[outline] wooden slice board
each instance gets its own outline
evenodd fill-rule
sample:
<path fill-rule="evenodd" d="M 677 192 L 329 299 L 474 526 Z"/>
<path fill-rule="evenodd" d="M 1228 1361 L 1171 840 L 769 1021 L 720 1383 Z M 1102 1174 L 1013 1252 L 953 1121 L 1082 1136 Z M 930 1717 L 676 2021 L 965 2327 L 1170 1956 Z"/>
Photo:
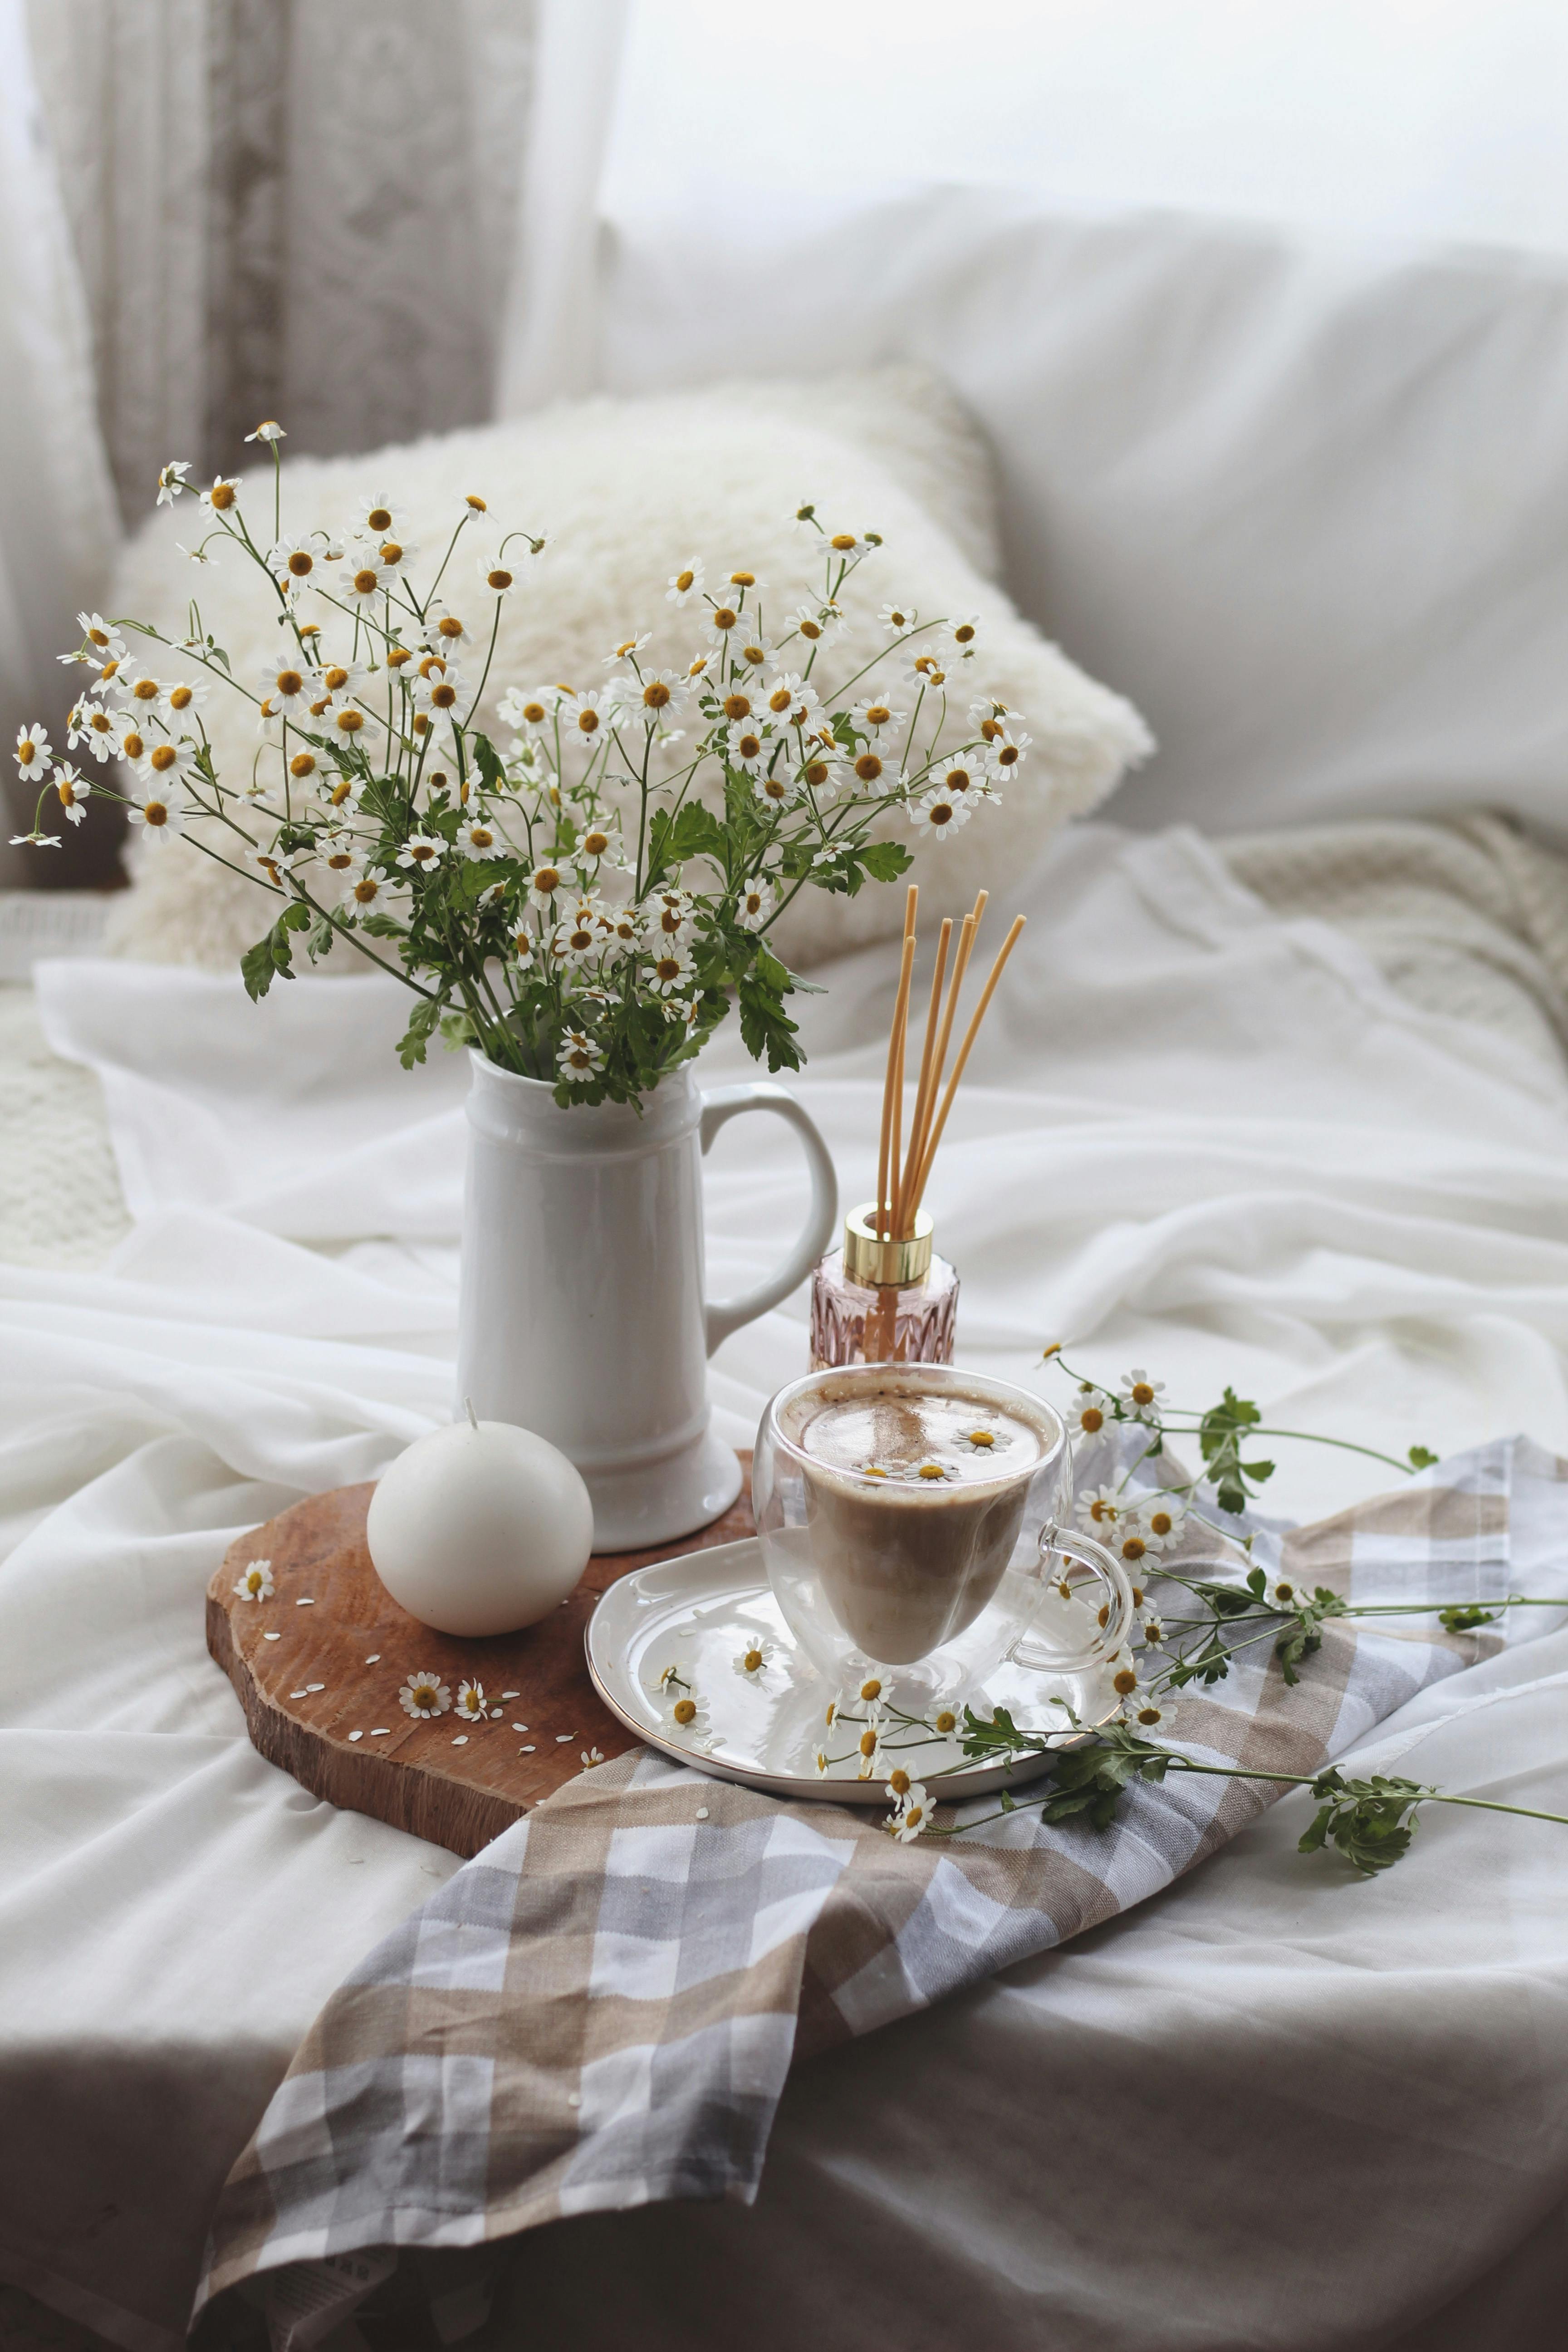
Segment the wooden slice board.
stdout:
<path fill-rule="evenodd" d="M 638 1744 L 596 1697 L 586 1670 L 584 1631 L 603 1590 L 631 1569 L 753 1534 L 748 1475 L 741 1500 L 708 1528 L 658 1549 L 594 1557 L 576 1591 L 543 1622 L 520 1634 L 468 1641 L 430 1633 L 390 1599 L 374 1573 L 363 1538 L 372 1483 L 311 1496 L 236 1540 L 209 1583 L 206 1604 L 207 1647 L 239 1695 L 253 1746 L 314 1794 L 381 1819 L 468 1858 L 583 1768 L 582 1754 L 596 1746 L 607 1759 Z M 435 1672 L 456 1697 L 461 1682 L 478 1680 L 501 1718 L 466 1723 L 453 1711 L 426 1721 L 408 1716 L 396 1695 L 414 1671 Z M 276 1591 L 260 1603 L 238 1597 L 233 1589 L 245 1567 L 268 1559 Z"/>

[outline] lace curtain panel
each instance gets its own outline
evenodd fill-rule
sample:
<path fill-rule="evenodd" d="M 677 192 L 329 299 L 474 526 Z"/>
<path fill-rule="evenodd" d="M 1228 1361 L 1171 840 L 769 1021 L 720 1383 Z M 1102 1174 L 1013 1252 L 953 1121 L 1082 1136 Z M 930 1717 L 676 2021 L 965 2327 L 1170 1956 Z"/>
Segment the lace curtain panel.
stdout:
<path fill-rule="evenodd" d="M 145 513 L 157 468 L 169 456 L 189 457 L 206 474 L 240 464 L 245 435 L 266 415 L 284 417 L 293 450 L 334 455 L 481 420 L 492 413 L 498 352 L 507 304 L 535 38 L 534 0 L 26 0 L 33 52 L 89 310 L 103 436 L 127 523 Z"/>

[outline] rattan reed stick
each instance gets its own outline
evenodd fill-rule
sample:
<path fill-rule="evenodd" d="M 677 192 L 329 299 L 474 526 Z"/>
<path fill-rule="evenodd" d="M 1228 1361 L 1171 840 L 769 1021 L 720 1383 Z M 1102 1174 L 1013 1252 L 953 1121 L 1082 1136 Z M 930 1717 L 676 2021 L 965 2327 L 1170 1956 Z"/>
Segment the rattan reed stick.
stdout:
<path fill-rule="evenodd" d="M 925 1186 L 966 1063 L 1008 957 L 1025 926 L 1026 919 L 1019 915 L 1014 922 L 997 955 L 967 1029 L 916 1178 L 912 1194 L 903 1212 L 910 1223 L 919 1211 Z"/>

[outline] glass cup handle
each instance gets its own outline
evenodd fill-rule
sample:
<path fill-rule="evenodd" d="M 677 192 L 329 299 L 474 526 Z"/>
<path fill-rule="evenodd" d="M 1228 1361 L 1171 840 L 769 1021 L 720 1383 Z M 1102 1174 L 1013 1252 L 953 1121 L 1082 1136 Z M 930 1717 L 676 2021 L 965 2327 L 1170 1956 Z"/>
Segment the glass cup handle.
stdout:
<path fill-rule="evenodd" d="M 1020 1636 L 1009 1654 L 1014 1662 L 1030 1670 L 1066 1673 L 1086 1671 L 1103 1664 L 1128 1644 L 1135 1620 L 1136 1607 L 1131 1588 L 1124 1570 L 1106 1547 L 1093 1538 L 1065 1531 L 1050 1521 L 1041 1529 L 1038 1551 L 1042 1576 L 1053 1580 L 1055 1559 L 1086 1568 L 1105 1590 L 1105 1619 L 1088 1645 L 1072 1652 L 1054 1652 L 1029 1632 Z"/>

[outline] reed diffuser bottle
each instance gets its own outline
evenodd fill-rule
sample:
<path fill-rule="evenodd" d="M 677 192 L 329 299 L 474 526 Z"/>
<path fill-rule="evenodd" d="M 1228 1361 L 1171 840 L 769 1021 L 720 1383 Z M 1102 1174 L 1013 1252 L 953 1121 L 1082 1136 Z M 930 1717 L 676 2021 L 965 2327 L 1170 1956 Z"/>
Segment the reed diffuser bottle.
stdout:
<path fill-rule="evenodd" d="M 903 1139 L 906 1045 L 916 939 L 917 887 L 908 891 L 900 974 L 889 1039 L 879 1144 L 877 1199 L 849 1213 L 842 1245 L 819 1261 L 813 1280 L 810 1328 L 813 1369 L 885 1361 L 950 1363 L 953 1353 L 959 1281 L 952 1265 L 933 1252 L 933 1222 L 921 1202 L 958 1085 L 995 987 L 1025 919 L 1016 919 L 996 958 L 962 1042 L 944 1093 L 942 1080 L 958 999 L 988 894 L 983 891 L 963 923 L 945 1004 L 942 992 L 953 926 L 949 919 L 941 927 L 907 1150 Z"/>

